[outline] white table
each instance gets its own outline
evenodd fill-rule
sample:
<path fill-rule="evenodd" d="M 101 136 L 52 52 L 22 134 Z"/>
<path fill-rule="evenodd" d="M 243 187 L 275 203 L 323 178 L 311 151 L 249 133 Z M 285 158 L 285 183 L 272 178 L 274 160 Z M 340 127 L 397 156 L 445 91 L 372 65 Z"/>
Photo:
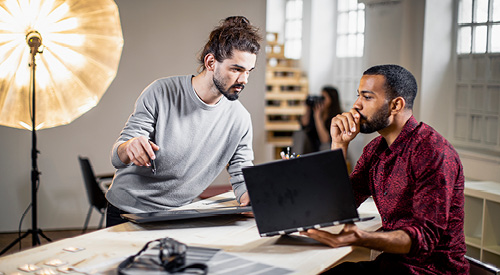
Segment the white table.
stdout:
<path fill-rule="evenodd" d="M 47 244 L 0 258 L 0 272 L 7 274 L 35 274 L 21 271 L 17 267 L 27 264 L 34 264 L 43 268 L 53 268 L 44 264 L 50 260 L 57 259 L 75 267 L 80 271 L 91 274 L 101 274 L 115 267 L 127 257 L 139 251 L 148 241 L 164 237 L 173 238 L 188 245 L 215 248 L 220 249 L 244 259 L 291 270 L 293 274 L 317 274 L 340 260 L 352 251 L 352 247 L 346 247 L 333 249 L 315 242 L 311 239 L 294 234 L 288 237 L 260 237 L 254 219 L 240 215 L 226 216 L 161 223 L 139 224 L 127 223 Z M 359 207 L 358 211 L 361 216 L 376 216 L 373 220 L 356 223 L 363 230 L 373 231 L 379 228 L 381 224 L 380 217 L 371 198 Z M 231 191 L 208 199 L 196 202 L 182 208 L 202 208 L 216 201 L 233 196 Z M 86 249 L 76 252 L 70 252 L 63 250 L 70 247 L 80 247 Z M 343 226 L 335 226 L 324 229 L 332 232 L 339 232 Z M 234 205 L 234 201 L 222 203 L 223 206 Z"/>

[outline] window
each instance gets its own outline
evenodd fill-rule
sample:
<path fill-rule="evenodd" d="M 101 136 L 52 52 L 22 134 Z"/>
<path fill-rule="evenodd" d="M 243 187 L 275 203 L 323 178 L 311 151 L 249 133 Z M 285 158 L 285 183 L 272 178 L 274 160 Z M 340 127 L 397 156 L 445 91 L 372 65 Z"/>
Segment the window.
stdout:
<path fill-rule="evenodd" d="M 458 145 L 500 153 L 500 25 L 500 0 L 458 0 L 457 23 L 457 38 L 456 42 L 457 62 L 453 135 L 454 140 Z"/>
<path fill-rule="evenodd" d="M 355 0 L 337 0 L 336 4 L 337 8 L 336 48 L 336 56 L 333 63 L 334 69 L 333 79 L 340 92 L 343 110 L 349 110 L 353 105 L 357 98 L 355 92 L 358 85 L 360 76 L 359 72 L 363 72 L 362 61 L 364 46 L 365 14 L 365 5 Z"/>
<path fill-rule="evenodd" d="M 356 0 L 338 0 L 337 5 L 338 14 L 337 25 L 337 52 L 336 50 L 337 57 L 362 57 L 364 48 L 364 31 L 365 23 L 364 4 L 360 3 Z"/>
<path fill-rule="evenodd" d="M 285 17 L 285 32 L 284 53 L 286 58 L 297 59 L 301 59 L 302 43 L 302 28 L 303 6 L 303 0 L 287 0 L 286 4 Z"/>

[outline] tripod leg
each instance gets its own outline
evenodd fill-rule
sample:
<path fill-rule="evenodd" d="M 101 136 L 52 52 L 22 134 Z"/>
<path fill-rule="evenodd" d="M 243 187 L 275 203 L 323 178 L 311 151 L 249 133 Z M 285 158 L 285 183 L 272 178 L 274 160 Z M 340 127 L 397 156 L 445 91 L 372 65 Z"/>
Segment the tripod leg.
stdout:
<path fill-rule="evenodd" d="M 41 229 L 38 229 L 38 234 L 40 235 L 48 241 L 51 242 L 53 241 L 45 235 Z"/>
<path fill-rule="evenodd" d="M 21 236 L 19 237 L 10 244 L 0 252 L 0 255 L 2 255 L 8 251 L 10 249 L 16 244 L 19 242 L 21 242 L 22 239 L 26 237 L 33 232 L 32 231 L 31 229 L 30 229 Z"/>

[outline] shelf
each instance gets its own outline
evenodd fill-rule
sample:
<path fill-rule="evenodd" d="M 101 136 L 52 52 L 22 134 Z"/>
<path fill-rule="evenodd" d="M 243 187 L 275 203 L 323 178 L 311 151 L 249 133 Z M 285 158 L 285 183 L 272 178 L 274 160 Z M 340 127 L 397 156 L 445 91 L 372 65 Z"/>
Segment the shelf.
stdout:
<path fill-rule="evenodd" d="M 268 115 L 303 115 L 305 112 L 305 106 L 289 107 L 268 107 L 270 106 L 266 107 L 265 114 Z"/>
<path fill-rule="evenodd" d="M 488 252 L 496 254 L 500 256 L 500 246 L 498 245 L 494 245 L 490 246 L 484 246 L 483 249 L 484 251 L 488 251 Z"/>
<path fill-rule="evenodd" d="M 488 251 L 483 251 L 482 257 L 481 260 L 482 262 L 487 263 L 493 265 L 498 268 L 500 268 L 500 255 L 496 253 L 491 253 Z"/>
<path fill-rule="evenodd" d="M 293 133 L 301 129 L 299 118 L 306 113 L 306 106 L 305 102 L 308 94 L 308 81 L 303 72 L 299 67 L 299 61 L 284 57 L 284 44 L 278 42 L 278 33 L 267 33 L 266 38 L 268 43 L 266 47 L 266 88 L 265 101 L 266 99 L 265 114 L 266 118 L 265 129 L 267 133 L 267 142 L 274 147 L 275 158 L 280 159 L 280 152 L 282 149 L 293 145 Z"/>
<path fill-rule="evenodd" d="M 500 255 L 500 248 L 499 250 L 500 244 L 500 203 L 494 202 L 495 201 L 485 200 L 484 217 L 484 222 L 483 241 L 483 245 L 485 248 L 487 247 L 492 249 L 497 248 L 496 252 Z M 490 252 L 495 252 L 494 250 Z"/>
<path fill-rule="evenodd" d="M 470 256 L 471 257 L 476 259 L 480 259 L 481 257 L 481 249 L 476 247 L 471 246 L 467 244 L 466 247 L 466 255 Z"/>
<path fill-rule="evenodd" d="M 272 138 L 268 138 L 267 142 L 275 146 L 292 146 L 293 142 L 293 141 L 292 137 L 276 137 Z"/>
<path fill-rule="evenodd" d="M 481 240 L 480 238 L 468 237 L 466 236 L 465 238 L 466 244 L 479 248 L 481 248 Z"/>
<path fill-rule="evenodd" d="M 474 197 L 470 197 L 466 195 L 465 198 L 465 216 L 464 231 L 466 238 L 470 238 L 479 239 L 479 245 L 481 244 L 481 240 L 483 227 L 482 228 L 483 222 L 482 223 L 483 211 L 483 199 L 478 198 Z"/>
<path fill-rule="evenodd" d="M 492 182 L 487 182 L 467 181 L 465 184 L 465 215 L 464 230 L 467 247 L 467 255 L 475 258 L 485 263 L 489 263 L 494 265 L 500 267 L 500 183 Z"/>
<path fill-rule="evenodd" d="M 268 100 L 304 100 L 307 98 L 307 94 L 301 93 L 290 92 L 286 93 L 282 93 L 269 92 L 265 94 L 265 99 Z"/>
<path fill-rule="evenodd" d="M 297 131 L 301 129 L 301 125 L 296 121 L 278 121 L 276 122 L 266 122 L 265 126 L 265 130 L 268 131 Z"/>
<path fill-rule="evenodd" d="M 272 85 L 291 86 L 307 86 L 308 84 L 308 80 L 302 77 L 300 79 L 290 78 L 286 78 L 282 77 L 284 78 L 272 78 L 266 79 L 266 85 Z"/>

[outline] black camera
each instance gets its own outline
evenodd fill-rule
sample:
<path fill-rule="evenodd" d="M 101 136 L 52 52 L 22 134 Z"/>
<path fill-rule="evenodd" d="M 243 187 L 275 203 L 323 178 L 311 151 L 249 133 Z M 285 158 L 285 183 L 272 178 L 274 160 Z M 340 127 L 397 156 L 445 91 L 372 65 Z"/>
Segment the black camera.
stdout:
<path fill-rule="evenodd" d="M 324 101 L 324 97 L 322 96 L 312 95 L 308 95 L 306 99 L 306 105 L 313 107 L 318 104 L 323 102 Z"/>

